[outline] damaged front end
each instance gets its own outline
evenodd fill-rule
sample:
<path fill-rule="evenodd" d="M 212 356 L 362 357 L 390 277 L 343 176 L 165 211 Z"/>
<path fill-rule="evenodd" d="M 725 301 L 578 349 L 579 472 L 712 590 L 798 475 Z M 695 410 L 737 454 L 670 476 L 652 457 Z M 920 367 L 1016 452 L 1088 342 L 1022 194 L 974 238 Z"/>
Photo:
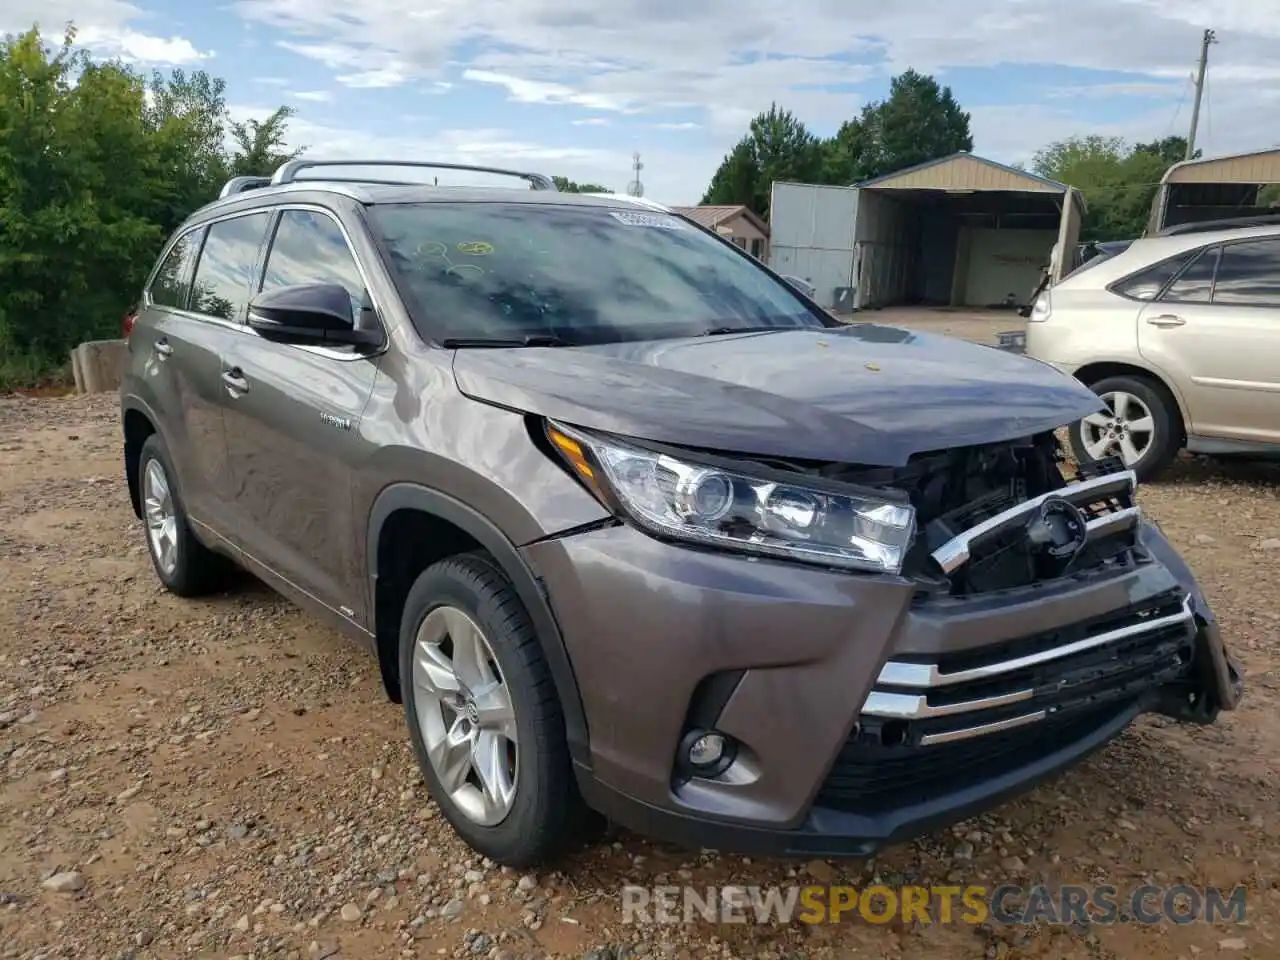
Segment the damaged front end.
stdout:
<path fill-rule="evenodd" d="M 800 469 L 859 485 L 905 490 L 917 512 L 918 537 L 903 571 L 917 586 L 904 635 L 922 639 L 892 652 L 863 705 L 857 725 L 818 801 L 824 806 L 853 808 L 881 798 L 888 806 L 952 780 L 1025 761 L 1027 754 L 1118 727 L 1141 712 L 1157 712 L 1186 722 L 1212 723 L 1220 711 L 1235 709 L 1242 692 L 1241 671 L 1224 646 L 1217 624 L 1190 570 L 1135 501 L 1136 479 L 1118 460 L 1071 470 L 1052 432 L 1029 439 L 918 456 L 902 469 L 809 464 Z M 1021 624 L 1057 624 L 1051 628 L 974 640 L 1014 618 Z M 930 640 L 965 635 L 965 642 Z M 1081 613 L 1063 617 L 1078 601 Z"/>

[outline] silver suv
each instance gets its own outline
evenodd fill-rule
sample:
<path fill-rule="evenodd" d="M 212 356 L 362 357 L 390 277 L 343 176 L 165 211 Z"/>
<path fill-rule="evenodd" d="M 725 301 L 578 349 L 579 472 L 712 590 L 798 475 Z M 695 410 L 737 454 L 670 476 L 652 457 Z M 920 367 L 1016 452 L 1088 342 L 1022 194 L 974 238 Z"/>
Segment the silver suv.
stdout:
<path fill-rule="evenodd" d="M 1280 217 L 1183 225 L 1135 242 L 1115 256 L 1095 258 L 1041 295 L 1031 310 L 1026 335 L 1026 353 L 1080 379 L 1102 397 L 1107 409 L 1079 420 L 1069 431 L 1075 454 L 1082 463 L 1117 456 L 1143 480 L 1158 473 L 1184 445 L 1191 452 L 1220 455 L 1280 453 Z"/>

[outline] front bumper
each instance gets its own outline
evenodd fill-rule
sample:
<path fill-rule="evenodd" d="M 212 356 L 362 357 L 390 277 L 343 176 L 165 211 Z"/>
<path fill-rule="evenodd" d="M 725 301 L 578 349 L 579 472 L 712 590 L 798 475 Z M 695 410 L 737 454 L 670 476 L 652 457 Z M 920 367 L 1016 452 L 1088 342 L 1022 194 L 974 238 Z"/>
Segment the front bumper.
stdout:
<path fill-rule="evenodd" d="M 626 827 L 675 842 L 757 854 L 859 855 L 980 810 L 1080 760 L 1123 730 L 1140 712 L 1157 710 L 1204 723 L 1239 699 L 1239 673 L 1223 651 L 1211 613 L 1182 561 L 1155 528 L 1144 524 L 1140 534 L 1151 560 L 1122 571 L 957 600 L 918 602 L 912 582 L 894 577 L 858 576 L 665 544 L 623 525 L 591 531 L 526 547 L 526 558 L 547 589 L 574 669 L 589 727 L 591 768 L 578 773 L 587 802 Z M 1065 674 L 1021 671 L 936 690 L 901 684 L 944 661 L 978 669 L 1000 650 L 1024 657 L 1069 632 L 1114 630 L 1120 616 L 1159 618 L 1158 637 L 1139 630 L 1123 642 L 1090 646 Z M 689 777 L 677 768 L 680 743 L 691 728 L 717 730 L 739 744 L 734 766 L 714 778 Z M 1069 701 L 1071 710 L 1051 710 L 1045 722 L 971 731 Z M 1032 687 L 1034 696 L 1010 699 L 1009 679 Z M 1100 690 L 1098 680 L 1119 671 L 1128 675 Z"/>

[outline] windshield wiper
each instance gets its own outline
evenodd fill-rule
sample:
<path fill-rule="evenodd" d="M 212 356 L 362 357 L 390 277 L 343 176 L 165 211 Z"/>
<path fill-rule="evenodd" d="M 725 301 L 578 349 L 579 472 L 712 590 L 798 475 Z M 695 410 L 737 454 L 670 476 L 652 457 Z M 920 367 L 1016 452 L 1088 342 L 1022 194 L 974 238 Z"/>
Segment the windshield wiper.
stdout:
<path fill-rule="evenodd" d="M 517 338 L 494 338 L 464 337 L 446 338 L 440 341 L 441 346 L 448 349 L 482 347 L 502 348 L 509 347 L 558 347 L 571 345 L 568 341 L 553 335 L 532 334 Z"/>
<path fill-rule="evenodd" d="M 746 333 L 769 332 L 776 332 L 782 329 L 791 329 L 789 328 L 764 326 L 743 326 L 739 327 L 729 326 L 721 326 L 708 329 L 698 335 L 703 337 Z"/>

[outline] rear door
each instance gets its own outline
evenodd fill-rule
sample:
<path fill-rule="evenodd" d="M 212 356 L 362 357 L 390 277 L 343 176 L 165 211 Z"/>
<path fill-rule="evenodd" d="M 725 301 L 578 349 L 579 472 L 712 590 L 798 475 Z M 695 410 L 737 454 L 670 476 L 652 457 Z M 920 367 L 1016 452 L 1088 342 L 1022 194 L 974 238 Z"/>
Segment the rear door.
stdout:
<path fill-rule="evenodd" d="M 227 229 L 221 221 L 192 228 L 173 242 L 147 290 L 130 341 L 130 351 L 141 359 L 138 374 L 130 383 L 159 419 L 158 427 L 166 445 L 187 512 L 195 523 L 219 530 L 224 529 L 226 504 L 230 488 L 219 378 L 222 352 L 236 331 L 210 309 L 202 293 L 208 284 L 211 261 L 218 259 Z M 251 240 L 246 251 L 250 272 L 259 249 Z"/>
<path fill-rule="evenodd" d="M 373 450 L 361 430 L 361 419 L 377 374 L 377 358 L 360 349 L 275 343 L 246 328 L 224 360 L 231 398 L 227 415 L 228 442 L 236 493 L 236 533 L 241 549 L 276 574 L 346 618 L 361 622 L 365 615 L 363 557 L 357 555 L 352 503 L 353 471 Z M 260 289 L 304 283 L 337 283 L 347 288 L 357 312 L 365 303 L 367 282 L 336 215 L 322 208 L 298 206 L 282 208 L 266 257 Z"/>
<path fill-rule="evenodd" d="M 1139 348 L 1144 357 L 1174 378 L 1188 409 L 1191 432 L 1206 437 L 1256 442 L 1280 443 L 1280 299 L 1280 238 L 1266 238 L 1208 246 L 1186 267 L 1157 300 L 1146 305 L 1139 316 Z"/>

